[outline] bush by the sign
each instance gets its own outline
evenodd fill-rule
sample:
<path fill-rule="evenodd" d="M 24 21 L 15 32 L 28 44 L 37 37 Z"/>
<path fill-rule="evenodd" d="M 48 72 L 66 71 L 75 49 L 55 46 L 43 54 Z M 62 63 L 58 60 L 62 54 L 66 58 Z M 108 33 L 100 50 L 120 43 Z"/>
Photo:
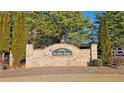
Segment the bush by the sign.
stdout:
<path fill-rule="evenodd" d="M 94 59 L 92 65 L 95 66 L 102 66 L 103 64 L 102 65 L 102 60 L 98 58 L 99 59 Z"/>

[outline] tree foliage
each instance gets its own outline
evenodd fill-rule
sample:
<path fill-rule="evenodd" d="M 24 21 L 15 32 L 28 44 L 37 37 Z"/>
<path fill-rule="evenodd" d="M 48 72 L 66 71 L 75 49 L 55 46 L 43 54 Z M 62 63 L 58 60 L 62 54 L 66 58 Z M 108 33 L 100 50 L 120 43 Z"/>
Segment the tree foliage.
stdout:
<path fill-rule="evenodd" d="M 26 50 L 27 34 L 25 22 L 25 13 L 23 12 L 17 12 L 16 15 L 16 17 L 13 30 L 12 39 L 12 52 L 14 61 L 13 64 L 14 67 L 20 67 L 21 66 L 20 61 L 24 59 Z"/>
<path fill-rule="evenodd" d="M 9 12 L 1 12 L 0 15 L 0 54 L 4 53 L 5 52 L 9 52 L 10 44 L 10 23 L 9 25 L 10 19 Z"/>
<path fill-rule="evenodd" d="M 124 12 L 122 11 L 108 11 L 105 13 L 107 24 L 107 29 L 109 33 L 110 38 L 114 47 L 124 47 Z"/>
<path fill-rule="evenodd" d="M 33 41 L 34 45 L 36 45 L 36 47 L 42 47 L 50 45 L 56 43 L 60 43 L 63 38 L 65 42 L 79 46 L 79 47 L 82 46 L 83 40 L 89 40 L 88 35 L 92 27 L 93 26 L 89 23 L 89 19 L 84 18 L 80 12 L 63 12 L 57 11 L 55 12 L 38 12 L 28 13 L 30 14 L 28 18 L 27 16 L 27 20 L 30 25 L 29 28 L 30 31 L 37 31 L 34 33 L 36 36 L 36 37 Z M 86 34 L 83 34 L 84 33 Z M 72 42 L 73 41 L 75 42 Z"/>
<path fill-rule="evenodd" d="M 102 60 L 103 64 L 104 65 L 111 61 L 112 55 L 112 47 L 110 39 L 107 31 L 107 26 L 106 28 L 107 24 L 106 26 L 106 20 L 104 16 L 101 16 L 100 19 L 100 23 L 98 37 L 99 42 L 98 42 L 99 56 Z"/>

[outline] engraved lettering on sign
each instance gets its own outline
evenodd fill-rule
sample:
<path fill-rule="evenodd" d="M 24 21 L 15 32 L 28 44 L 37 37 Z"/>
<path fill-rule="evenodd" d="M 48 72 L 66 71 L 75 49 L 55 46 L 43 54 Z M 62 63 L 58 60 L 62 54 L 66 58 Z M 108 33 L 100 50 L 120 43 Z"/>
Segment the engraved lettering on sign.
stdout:
<path fill-rule="evenodd" d="M 64 48 L 57 48 L 59 49 L 55 49 L 52 53 L 53 56 L 68 56 L 72 55 L 72 51 L 68 49 Z"/>

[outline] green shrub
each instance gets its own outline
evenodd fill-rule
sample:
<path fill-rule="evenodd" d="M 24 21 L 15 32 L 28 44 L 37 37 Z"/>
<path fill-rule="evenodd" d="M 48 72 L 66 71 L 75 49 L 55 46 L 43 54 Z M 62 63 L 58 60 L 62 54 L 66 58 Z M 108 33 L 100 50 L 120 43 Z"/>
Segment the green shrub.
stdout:
<path fill-rule="evenodd" d="M 102 66 L 103 64 L 101 59 L 94 59 L 92 63 L 93 66 Z"/>

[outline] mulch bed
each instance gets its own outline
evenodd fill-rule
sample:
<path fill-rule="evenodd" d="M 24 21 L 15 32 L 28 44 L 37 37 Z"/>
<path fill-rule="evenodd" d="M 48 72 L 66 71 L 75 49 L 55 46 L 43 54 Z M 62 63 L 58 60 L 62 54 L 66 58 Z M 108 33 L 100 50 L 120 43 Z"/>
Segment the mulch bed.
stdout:
<path fill-rule="evenodd" d="M 33 68 L 27 68 L 15 69 L 11 69 L 0 72 L 0 78 L 9 77 L 15 77 L 26 76 L 39 75 L 43 75 L 58 74 L 124 74 L 124 67 L 115 68 L 107 67 L 95 67 L 89 66 L 87 67 L 49 67 Z"/>

